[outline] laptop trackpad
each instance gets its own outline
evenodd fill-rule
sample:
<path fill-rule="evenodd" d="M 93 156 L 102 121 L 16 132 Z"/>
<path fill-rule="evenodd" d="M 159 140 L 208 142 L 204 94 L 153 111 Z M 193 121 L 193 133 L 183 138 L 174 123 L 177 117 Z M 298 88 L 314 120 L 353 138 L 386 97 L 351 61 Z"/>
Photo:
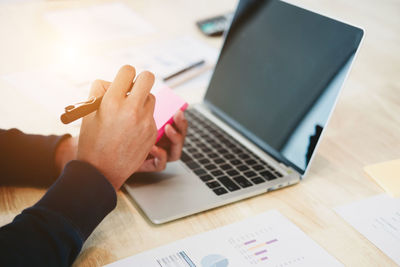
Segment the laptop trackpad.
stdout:
<path fill-rule="evenodd" d="M 178 162 L 168 163 L 165 171 L 157 173 L 139 173 L 134 175 L 125 183 L 125 187 L 128 192 L 146 214 L 153 223 L 160 223 L 194 213 L 197 210 L 202 210 L 210 205 L 213 201 L 218 201 L 219 199 L 202 181 L 185 167 L 182 162 Z"/>

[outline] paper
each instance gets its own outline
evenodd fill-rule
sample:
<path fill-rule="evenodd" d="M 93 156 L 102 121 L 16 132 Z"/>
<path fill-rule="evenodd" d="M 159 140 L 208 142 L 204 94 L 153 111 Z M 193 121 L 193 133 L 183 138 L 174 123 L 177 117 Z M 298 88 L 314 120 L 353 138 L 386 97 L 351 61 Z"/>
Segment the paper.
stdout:
<path fill-rule="evenodd" d="M 345 219 L 345 220 L 395 262 L 400 265 L 400 198 L 392 198 L 385 194 L 382 194 L 347 205 L 335 209 L 337 213 Z"/>
<path fill-rule="evenodd" d="M 155 95 L 156 100 L 154 112 L 154 119 L 158 130 L 157 141 L 161 138 L 164 133 L 166 125 L 173 122 L 173 117 L 178 110 L 185 110 L 188 105 L 183 99 L 174 93 L 169 87 L 164 87 L 159 89 Z"/>
<path fill-rule="evenodd" d="M 64 112 L 64 107 L 86 100 L 88 98 L 92 82 L 97 79 L 112 81 L 120 68 L 123 64 L 111 64 L 100 63 L 98 59 L 97 61 L 90 61 L 77 65 L 73 68 L 67 68 L 64 66 L 56 65 L 36 70 L 13 73 L 2 75 L 1 78 L 17 90 L 48 111 L 55 114 L 59 115 Z M 158 79 L 156 79 L 152 90 L 153 94 L 159 88 L 166 85 Z M 141 69 L 137 69 L 138 75 Z"/>
<path fill-rule="evenodd" d="M 388 193 L 393 197 L 400 197 L 400 159 L 396 160 L 381 163 L 367 166 L 364 169 L 367 174 L 379 185 Z"/>
<path fill-rule="evenodd" d="M 52 24 L 60 33 L 63 37 L 65 41 L 81 43 L 112 40 L 127 38 L 131 39 L 143 35 L 155 32 L 155 28 L 135 13 L 127 6 L 121 3 L 109 3 L 83 8 L 75 8 L 66 10 L 54 11 L 49 12 L 44 15 L 46 20 Z"/>
<path fill-rule="evenodd" d="M 0 77 L 15 88 L 49 111 L 58 115 L 64 111 L 65 106 L 86 100 L 88 98 L 91 85 L 95 79 L 100 79 L 109 81 L 113 80 L 118 70 L 122 65 L 129 64 L 135 66 L 137 74 L 144 70 L 150 70 L 156 75 L 156 81 L 152 91 L 154 94 L 157 89 L 166 85 L 162 81 L 163 75 L 168 75 L 182 67 L 201 58 L 205 59 L 207 68 L 214 66 L 218 51 L 193 38 L 186 36 L 181 37 L 155 44 L 116 50 L 96 58 L 89 58 L 81 57 L 76 59 L 76 62 L 68 64 L 64 62 L 36 70 L 5 74 Z M 197 51 L 196 55 L 192 55 L 191 48 Z"/>
<path fill-rule="evenodd" d="M 168 86 L 173 88 L 182 83 L 207 70 L 213 68 L 217 60 L 219 52 L 218 49 L 213 48 L 198 39 L 188 36 L 183 36 L 176 38 L 162 41 L 152 44 L 148 44 L 141 46 L 117 50 L 110 53 L 105 60 L 115 65 L 127 64 L 128 62 L 141 69 L 150 70 L 161 80 L 199 61 L 204 60 L 204 64 L 180 75 L 166 82 Z"/>
<path fill-rule="evenodd" d="M 46 69 L 43 69 L 32 71 L 21 72 L 4 75 L 1 78 L 14 87 L 30 99 L 50 112 L 53 112 L 58 115 L 64 112 L 64 108 L 65 106 L 86 100 L 89 96 L 90 86 L 90 82 L 88 81 L 77 82 L 70 79 L 61 73 L 56 71 L 57 68 L 50 68 Z"/>
<path fill-rule="evenodd" d="M 296 226 L 276 211 L 270 211 L 246 220 L 178 241 L 116 262 L 106 266 L 113 267 L 131 266 L 162 267 L 218 267 L 271 266 L 275 267 L 306 266 L 342 266 L 339 262 L 308 237 Z"/>

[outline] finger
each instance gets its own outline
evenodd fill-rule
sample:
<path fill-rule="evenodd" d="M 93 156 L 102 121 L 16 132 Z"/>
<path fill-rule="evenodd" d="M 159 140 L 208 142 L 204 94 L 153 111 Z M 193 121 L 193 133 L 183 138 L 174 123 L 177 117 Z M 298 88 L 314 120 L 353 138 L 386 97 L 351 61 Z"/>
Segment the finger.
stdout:
<path fill-rule="evenodd" d="M 154 159 L 153 157 L 152 159 L 148 159 L 144 161 L 140 167 L 136 172 L 154 172 L 156 168 L 155 166 Z"/>
<path fill-rule="evenodd" d="M 144 109 L 149 115 L 150 113 L 152 117 L 153 116 L 155 107 L 155 97 L 154 95 L 150 93 L 147 97 L 144 105 Z"/>
<path fill-rule="evenodd" d="M 156 146 L 153 146 L 153 147 L 150 153 L 151 154 L 153 158 L 149 159 L 146 160 L 141 166 L 138 170 L 138 172 L 150 172 L 161 171 L 165 169 L 167 161 L 167 152 L 163 149 Z"/>
<path fill-rule="evenodd" d="M 91 87 L 89 96 L 92 97 L 98 97 L 103 96 L 111 84 L 111 82 L 106 81 L 98 79 L 93 82 Z"/>
<path fill-rule="evenodd" d="M 188 123 L 185 117 L 184 116 L 184 112 L 181 110 L 179 110 L 174 116 L 174 123 L 178 131 L 185 137 L 187 133 Z"/>
<path fill-rule="evenodd" d="M 165 169 L 166 167 L 168 156 L 166 151 L 160 147 L 154 146 L 152 151 L 153 151 L 152 155 L 153 155 L 155 163 L 156 171 L 161 171 Z"/>
<path fill-rule="evenodd" d="M 107 91 L 105 95 L 105 98 L 112 98 L 115 102 L 115 100 L 120 101 L 126 98 L 126 94 L 130 91 L 134 79 L 136 74 L 135 68 L 129 65 L 124 65 L 126 66 L 121 67 L 116 76 L 110 87 Z"/>
<path fill-rule="evenodd" d="M 90 90 L 89 99 L 93 98 L 94 97 L 100 97 L 104 95 L 110 86 L 111 84 L 110 82 L 98 79 L 93 82 Z M 88 119 L 93 117 L 96 116 L 97 112 L 94 112 L 88 115 L 83 118 L 83 121 L 88 120 Z"/>
<path fill-rule="evenodd" d="M 184 141 L 184 137 L 174 129 L 174 127 L 168 124 L 165 128 L 165 133 L 170 141 L 171 143 L 169 150 L 169 154 L 168 161 L 174 161 L 178 160 L 181 156 Z"/>
<path fill-rule="evenodd" d="M 136 105 L 141 108 L 146 102 L 146 100 L 154 83 L 154 74 L 148 71 L 144 71 L 138 75 L 136 79 L 130 94 L 127 98 L 134 102 L 135 106 Z"/>

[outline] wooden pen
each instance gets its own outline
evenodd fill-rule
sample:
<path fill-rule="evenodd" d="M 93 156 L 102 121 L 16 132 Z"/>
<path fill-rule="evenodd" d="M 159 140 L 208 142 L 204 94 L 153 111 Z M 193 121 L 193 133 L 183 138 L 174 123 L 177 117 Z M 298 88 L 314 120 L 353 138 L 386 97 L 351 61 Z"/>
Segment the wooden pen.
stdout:
<path fill-rule="evenodd" d="M 101 103 L 103 96 L 99 96 L 101 97 L 91 97 L 89 100 L 65 107 L 65 112 L 61 115 L 60 119 L 64 124 L 68 124 L 89 114 L 97 110 L 99 107 Z"/>

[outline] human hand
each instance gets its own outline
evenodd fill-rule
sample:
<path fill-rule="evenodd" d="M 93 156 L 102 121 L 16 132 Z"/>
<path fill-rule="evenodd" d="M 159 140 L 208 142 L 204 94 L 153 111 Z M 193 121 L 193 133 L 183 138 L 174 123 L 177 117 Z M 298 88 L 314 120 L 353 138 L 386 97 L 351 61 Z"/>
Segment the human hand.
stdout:
<path fill-rule="evenodd" d="M 153 146 L 147 158 L 138 169 L 137 172 L 155 172 L 164 170 L 167 162 L 175 161 L 180 158 L 183 146 L 187 131 L 188 123 L 182 111 L 178 111 L 174 116 L 174 124 L 166 126 L 164 135 L 157 144 Z M 60 172 L 69 161 L 76 159 L 78 146 L 78 137 L 71 137 L 62 141 L 57 148 L 55 160 L 58 171 Z M 107 85 L 111 84 L 101 80 L 102 85 Z"/>
<path fill-rule="evenodd" d="M 78 145 L 78 138 L 76 137 L 68 137 L 64 139 L 63 139 L 58 145 L 55 152 L 55 164 L 58 174 L 62 171 L 67 163 L 72 160 L 76 159 L 77 155 Z"/>
<path fill-rule="evenodd" d="M 77 159 L 90 163 L 103 173 L 117 191 L 132 173 L 136 172 L 144 161 L 151 150 L 156 140 L 157 134 L 155 122 L 153 118 L 155 99 L 150 90 L 154 82 L 154 75 L 149 72 L 141 72 L 137 77 L 130 94 L 126 95 L 130 90 L 136 74 L 135 69 L 131 66 L 122 66 L 114 80 L 111 84 L 107 82 L 98 80 L 93 83 L 90 96 L 99 96 L 104 95 L 101 105 L 97 111 L 83 118 L 79 139 L 77 155 Z"/>
<path fill-rule="evenodd" d="M 137 171 L 140 172 L 150 172 L 161 171 L 165 169 L 167 162 L 174 161 L 178 160 L 181 156 L 183 146 L 187 131 L 188 123 L 184 116 L 183 111 L 178 111 L 174 116 L 174 122 L 172 125 L 168 124 L 165 128 L 165 133 L 156 145 L 153 146 L 151 151 L 148 157 Z"/>
<path fill-rule="evenodd" d="M 155 172 L 164 170 L 166 166 L 167 162 L 175 161 L 180 158 L 183 146 L 187 131 L 188 123 L 184 116 L 184 111 L 178 111 L 174 116 L 174 124 L 166 126 L 164 135 L 157 144 L 153 146 L 147 158 L 138 169 L 137 172 Z M 57 169 L 60 173 L 68 162 L 77 158 L 78 142 L 78 137 L 71 137 L 62 141 L 57 148 L 55 159 Z M 102 81 L 97 81 L 103 90 L 99 90 L 99 96 L 102 96 L 111 84 L 110 82 Z"/>

